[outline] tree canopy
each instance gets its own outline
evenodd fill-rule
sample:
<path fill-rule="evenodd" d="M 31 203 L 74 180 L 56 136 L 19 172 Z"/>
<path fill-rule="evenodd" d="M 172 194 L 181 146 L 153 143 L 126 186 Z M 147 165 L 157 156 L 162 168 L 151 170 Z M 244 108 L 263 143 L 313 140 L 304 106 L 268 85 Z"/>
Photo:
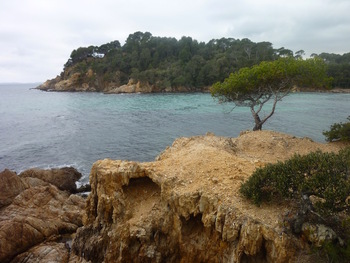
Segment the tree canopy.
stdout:
<path fill-rule="evenodd" d="M 321 58 L 304 59 L 289 57 L 285 57 L 272 61 L 264 61 L 257 65 L 242 68 L 236 72 L 232 73 L 222 82 L 217 82 L 211 89 L 211 94 L 221 102 L 232 102 L 237 106 L 244 106 L 250 108 L 255 124 L 253 130 L 261 130 L 263 125 L 275 112 L 277 102 L 290 93 L 294 86 L 303 87 L 325 88 L 329 86 L 331 80 L 326 73 L 327 66 Z M 260 114 L 263 107 L 269 100 L 273 101 L 270 113 L 261 118 Z"/>
<path fill-rule="evenodd" d="M 302 50 L 294 52 L 284 47 L 276 48 L 269 42 L 254 42 L 246 38 L 242 39 L 228 38 L 213 39 L 206 43 L 198 41 L 186 35 L 180 39 L 153 36 L 150 32 L 137 32 L 130 34 L 123 45 L 117 40 L 98 46 L 81 47 L 72 51 L 70 57 L 64 66 L 64 70 L 61 74 L 62 79 L 67 79 L 75 73 L 79 73 L 81 82 L 95 87 L 98 92 L 105 84 L 112 83 L 116 86 L 127 84 L 131 78 L 136 81 L 146 82 L 159 88 L 158 90 L 164 90 L 168 87 L 184 87 L 189 91 L 200 91 L 218 81 L 223 81 L 232 72 L 236 72 L 242 68 L 256 65 L 263 61 L 273 61 L 280 58 L 302 58 L 306 53 Z M 334 78 L 334 86 L 346 88 L 350 86 L 350 53 L 342 55 L 324 53 L 312 55 L 323 59 L 328 66 L 328 74 Z M 91 70 L 95 74 L 90 74 Z"/>
<path fill-rule="evenodd" d="M 79 73 L 85 78 L 81 81 L 94 84 L 94 81 L 114 82 L 118 85 L 126 84 L 130 78 L 140 82 L 144 81 L 160 87 L 175 86 L 187 87 L 191 91 L 200 90 L 204 87 L 208 87 L 218 81 L 223 81 L 230 73 L 238 70 L 243 67 L 251 66 L 264 61 L 270 61 L 294 52 L 284 48 L 274 49 L 270 42 L 253 42 L 247 38 L 243 39 L 225 38 L 210 40 L 207 44 L 185 36 L 178 40 L 170 37 L 156 37 L 148 32 L 136 32 L 128 37 L 123 46 L 117 40 L 100 46 L 81 47 L 72 51 L 71 55 L 66 64 L 62 75 L 66 78 L 75 73 Z M 96 74 L 92 75 L 87 73 L 90 69 Z M 84 77 L 88 75 L 91 79 Z"/>
<path fill-rule="evenodd" d="M 330 53 L 322 53 L 318 55 L 316 54 L 312 54 L 313 57 L 318 57 L 323 59 L 328 66 L 328 70 L 327 71 L 328 75 L 332 77 L 333 78 L 332 87 L 337 88 L 350 88 L 350 52 L 348 53 L 344 53 L 343 55 Z"/>

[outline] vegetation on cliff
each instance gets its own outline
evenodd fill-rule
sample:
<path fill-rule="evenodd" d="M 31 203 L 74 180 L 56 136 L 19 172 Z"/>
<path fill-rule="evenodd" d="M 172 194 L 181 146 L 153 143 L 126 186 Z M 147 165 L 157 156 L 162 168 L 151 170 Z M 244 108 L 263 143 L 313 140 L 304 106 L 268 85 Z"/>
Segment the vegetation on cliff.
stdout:
<path fill-rule="evenodd" d="M 275 112 L 277 102 L 281 100 L 290 93 L 295 85 L 299 87 L 305 87 L 323 88 L 328 87 L 331 80 L 326 73 L 326 64 L 322 59 L 316 58 L 304 60 L 300 58 L 287 57 L 268 62 L 263 62 L 250 68 L 246 67 L 241 69 L 237 72 L 233 73 L 222 82 L 217 82 L 211 89 L 212 96 L 218 98 L 220 102 L 232 102 L 237 106 L 242 106 L 249 107 L 255 122 L 254 130 L 261 130 L 263 125 Z M 262 118 L 259 115 L 264 105 L 271 100 L 273 101 L 270 113 Z"/>
<path fill-rule="evenodd" d="M 350 258 L 350 208 L 349 204 L 350 194 L 350 146 L 336 153 L 324 153 L 320 151 L 313 152 L 304 156 L 296 155 L 290 159 L 276 164 L 268 164 L 262 168 L 258 168 L 246 182 L 241 185 L 240 191 L 243 195 L 258 205 L 265 200 L 289 199 L 298 204 L 296 215 L 290 222 L 289 220 L 291 230 L 296 234 L 301 234 L 301 227 L 304 222 L 311 222 L 325 225 L 336 232 L 339 237 L 338 242 L 331 242 L 325 241 L 318 245 L 320 246 L 329 258 L 331 262 L 349 262 Z"/>
<path fill-rule="evenodd" d="M 350 162 L 350 147 L 341 150 L 339 153 L 324 153 L 317 151 L 304 156 L 296 155 L 290 159 L 284 162 L 279 162 L 276 164 L 269 164 L 262 168 L 257 169 L 248 180 L 242 186 L 240 191 L 245 196 L 257 204 L 277 196 L 285 198 L 299 198 L 303 195 L 314 195 L 321 199 L 316 203 L 316 210 L 325 214 L 329 214 L 343 210 L 348 211 L 350 207 L 346 204 L 350 191 L 350 182 L 349 178 Z"/>
<path fill-rule="evenodd" d="M 231 73 L 237 71 L 241 68 L 256 65 L 263 61 L 271 61 L 283 57 L 291 57 L 300 58 L 304 53 L 303 49 L 294 53 L 285 47 L 274 49 L 271 42 L 254 42 L 246 38 L 242 39 L 224 38 L 211 40 L 207 43 L 197 41 L 189 37 L 183 37 L 179 40 L 169 37 L 156 37 L 148 32 L 136 32 L 129 35 L 123 46 L 118 40 L 99 46 L 80 47 L 72 52 L 70 57 L 64 66 L 64 70 L 58 78 L 51 80 L 52 84 L 69 79 L 73 80 L 73 86 L 85 85 L 91 88 L 76 89 L 74 90 L 103 91 L 109 86 L 117 87 L 127 84 L 131 79 L 144 85 L 155 86 L 155 91 L 176 90 L 179 86 L 188 91 L 198 91 L 210 86 L 215 82 L 222 81 Z M 350 76 L 348 68 L 349 56 L 345 55 L 336 58 L 334 54 L 323 53 L 319 56 L 332 65 L 329 74 L 335 78 L 336 85 L 342 87 L 348 87 Z M 72 90 L 71 86 L 60 90 Z M 43 90 L 54 89 L 52 88 L 42 87 Z"/>

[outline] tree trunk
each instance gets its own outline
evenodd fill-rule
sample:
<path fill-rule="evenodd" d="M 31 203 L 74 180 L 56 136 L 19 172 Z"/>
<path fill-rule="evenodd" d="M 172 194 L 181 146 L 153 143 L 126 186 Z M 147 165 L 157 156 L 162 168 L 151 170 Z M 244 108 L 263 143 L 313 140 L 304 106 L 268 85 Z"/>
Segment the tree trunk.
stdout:
<path fill-rule="evenodd" d="M 262 129 L 262 123 L 256 124 L 258 123 L 256 123 L 253 129 L 253 131 L 263 130 Z"/>
<path fill-rule="evenodd" d="M 253 131 L 261 130 L 262 128 L 263 123 L 260 118 L 258 114 L 255 112 L 253 108 L 251 108 L 251 110 L 255 123 L 255 127 L 254 125 Z"/>
<path fill-rule="evenodd" d="M 262 130 L 262 125 L 274 114 L 277 102 L 279 99 L 277 95 L 275 94 L 273 106 L 271 111 L 269 115 L 267 116 L 262 120 L 260 119 L 259 115 L 258 115 L 262 108 L 262 106 L 269 100 L 266 100 L 261 103 L 260 104 L 259 109 L 256 111 L 254 107 L 256 105 L 254 104 L 253 104 L 250 106 L 251 112 L 255 122 L 255 127 L 254 125 L 253 131 Z"/>

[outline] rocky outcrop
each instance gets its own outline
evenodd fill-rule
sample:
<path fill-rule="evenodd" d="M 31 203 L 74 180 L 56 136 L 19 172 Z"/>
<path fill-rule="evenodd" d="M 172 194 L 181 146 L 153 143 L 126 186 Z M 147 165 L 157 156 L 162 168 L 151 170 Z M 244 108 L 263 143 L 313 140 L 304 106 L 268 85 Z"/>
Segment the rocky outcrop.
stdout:
<path fill-rule="evenodd" d="M 85 204 L 85 200 L 81 197 L 76 195 L 72 195 L 66 191 L 61 191 L 57 187 L 65 188 L 66 185 L 70 185 L 72 177 L 76 176 L 70 168 L 54 171 L 32 170 L 22 173 L 26 176 L 20 177 L 13 172 L 6 170 L 0 173 L 0 202 L 2 206 L 0 209 L 0 262 L 69 262 L 65 259 L 70 257 L 69 249 L 65 244 L 74 238 L 70 234 L 75 233 L 78 227 L 82 225 L 82 214 Z M 48 182 L 54 181 L 53 175 L 58 175 L 59 179 L 56 186 Z M 63 179 L 65 173 L 67 181 Z"/>
<path fill-rule="evenodd" d="M 48 80 L 36 88 L 45 91 L 59 91 L 80 92 L 94 92 L 98 91 L 93 83 L 90 84 L 81 80 L 85 79 L 84 78 L 81 74 L 82 73 L 74 73 L 67 77 L 65 78 L 61 76 L 57 76 L 56 78 L 49 80 Z"/>
<path fill-rule="evenodd" d="M 102 92 L 108 94 L 133 93 L 142 93 L 183 92 L 208 92 L 210 87 L 205 87 L 198 89 L 192 89 L 182 86 L 176 86 L 160 87 L 156 85 L 152 85 L 147 82 L 136 81 L 131 78 L 126 84 L 122 84 L 117 81 L 106 81 L 99 78 L 90 68 L 86 74 L 78 73 L 71 73 L 68 69 L 60 75 L 53 79 L 47 81 L 37 87 L 37 89 L 45 91 L 53 91 L 86 92 Z"/>
<path fill-rule="evenodd" d="M 291 237 L 287 238 L 280 229 L 276 229 L 244 214 L 237 207 L 228 205 L 218 193 L 205 191 L 193 186 L 200 183 L 193 177 L 192 185 L 187 181 L 177 181 L 176 177 L 170 177 L 170 181 L 164 180 L 162 176 L 148 168 L 136 163 L 105 160 L 96 163 L 92 169 L 91 178 L 92 191 L 89 197 L 86 213 L 85 226 L 79 229 L 73 244 L 73 252 L 93 262 L 128 262 L 132 261 L 145 262 L 238 262 L 253 259 L 257 262 L 288 262 L 298 250 L 298 243 Z"/>
<path fill-rule="evenodd" d="M 60 169 L 56 168 L 45 170 L 34 168 L 27 170 L 18 175 L 22 178 L 36 178 L 56 186 L 61 190 L 70 192 L 71 193 L 75 193 L 77 190 L 76 182 L 80 179 L 82 175 L 75 168 L 71 167 L 65 167 Z"/>
<path fill-rule="evenodd" d="M 325 151 L 339 151 L 339 144 L 319 144 L 307 139 L 300 139 L 283 134 L 265 131 L 243 133 L 240 137 L 234 139 L 218 137 L 211 135 L 178 139 L 158 157 L 156 161 L 149 163 L 139 163 L 126 161 L 100 160 L 93 165 L 90 176 L 91 192 L 88 198 L 84 218 L 84 226 L 78 229 L 72 248 L 75 254 L 93 262 L 312 262 L 307 250 L 308 244 L 303 238 L 299 238 L 285 229 L 283 215 L 292 212 L 293 207 L 281 201 L 280 204 L 267 204 L 257 207 L 241 197 L 238 190 L 241 184 L 258 167 L 270 162 L 287 159 L 295 153 L 305 153 L 319 149 Z"/>

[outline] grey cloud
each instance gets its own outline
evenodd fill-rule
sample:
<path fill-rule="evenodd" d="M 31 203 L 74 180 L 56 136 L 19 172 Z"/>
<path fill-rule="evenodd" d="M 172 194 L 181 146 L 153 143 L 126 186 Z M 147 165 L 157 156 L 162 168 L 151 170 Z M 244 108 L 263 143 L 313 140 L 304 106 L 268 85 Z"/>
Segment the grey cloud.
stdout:
<path fill-rule="evenodd" d="M 199 41 L 208 41 L 214 38 L 228 37 L 237 38 L 248 38 L 254 41 L 270 41 L 276 48 L 284 46 L 295 51 L 303 48 L 307 54 L 325 52 L 343 53 L 350 52 L 348 45 L 350 41 L 350 17 L 347 13 L 350 9 L 350 2 L 346 0 L 299 0 L 289 1 L 267 0 L 181 0 L 175 1 L 153 0 L 146 1 L 136 0 L 76 0 L 72 1 L 64 0 L 37 1 L 25 0 L 12 0 L 0 2 L 0 48 L 2 52 L 0 56 L 0 82 L 13 81 L 44 81 L 55 76 L 60 73 L 72 50 L 81 46 L 98 45 L 114 40 L 118 40 L 123 44 L 128 35 L 136 31 L 148 31 L 157 36 L 168 36 L 179 38 L 183 36 L 190 36 Z"/>

